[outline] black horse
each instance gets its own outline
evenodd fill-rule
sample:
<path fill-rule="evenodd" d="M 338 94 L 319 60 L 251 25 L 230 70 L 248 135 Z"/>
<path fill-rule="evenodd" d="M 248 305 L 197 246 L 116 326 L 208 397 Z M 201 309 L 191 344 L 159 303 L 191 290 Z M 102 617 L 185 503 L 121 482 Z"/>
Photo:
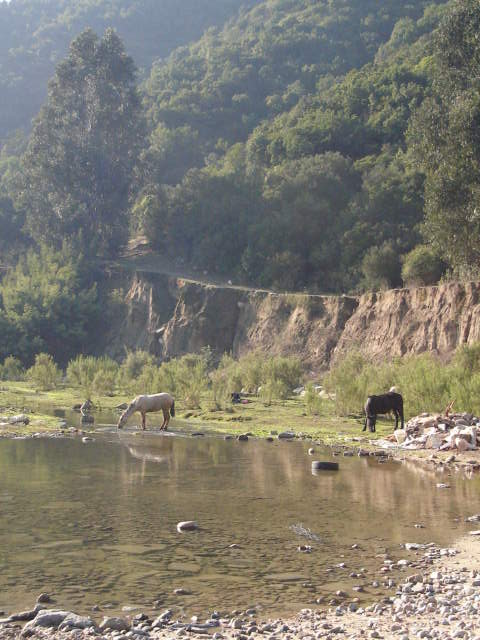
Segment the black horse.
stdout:
<path fill-rule="evenodd" d="M 393 392 L 389 392 L 381 395 L 373 395 L 368 397 L 364 408 L 366 416 L 363 431 L 366 431 L 367 425 L 368 425 L 370 431 L 375 432 L 375 427 L 378 414 L 385 414 L 393 411 L 395 415 L 395 429 L 398 429 L 398 419 L 401 418 L 401 428 L 404 428 L 403 398 L 399 393 Z"/>

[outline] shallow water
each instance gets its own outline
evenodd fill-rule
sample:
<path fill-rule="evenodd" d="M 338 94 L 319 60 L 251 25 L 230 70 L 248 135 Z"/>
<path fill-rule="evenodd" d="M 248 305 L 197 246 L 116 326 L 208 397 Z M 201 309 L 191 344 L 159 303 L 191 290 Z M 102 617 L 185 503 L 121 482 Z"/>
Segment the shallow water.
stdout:
<path fill-rule="evenodd" d="M 94 605 L 120 612 L 124 604 L 144 610 L 171 605 L 189 614 L 256 606 L 266 614 L 293 612 L 340 588 L 352 594 L 352 585 L 372 582 L 384 560 L 381 554 L 388 551 L 394 559 L 414 556 L 400 547 L 403 542 L 434 542 L 449 547 L 468 527 L 463 518 L 478 511 L 479 479 L 450 478 L 423 471 L 418 467 L 389 462 L 381 464 L 374 458 L 337 458 L 341 471 L 313 476 L 306 442 L 225 441 L 221 439 L 106 432 L 95 436 L 96 442 L 85 444 L 79 439 L 0 440 L 0 610 L 11 611 L 30 606 L 41 590 L 54 594 L 60 606 L 86 613 Z M 177 522 L 192 519 L 199 521 L 200 531 L 180 534 L 175 530 Z M 362 566 L 368 568 L 368 582 L 348 577 Z M 319 538 L 312 541 L 298 534 L 300 524 Z M 296 551 L 302 543 L 314 547 L 310 555 Z M 173 590 L 180 587 L 192 592 L 187 596 L 173 595 Z M 362 597 L 370 600 L 377 591 L 369 586 Z M 439 491 L 435 484 L 448 481 L 452 489 Z M 328 459 L 331 455 L 325 451 L 313 459 Z M 423 523 L 424 529 L 413 528 L 414 523 Z M 332 568 L 344 561 L 346 568 Z"/>

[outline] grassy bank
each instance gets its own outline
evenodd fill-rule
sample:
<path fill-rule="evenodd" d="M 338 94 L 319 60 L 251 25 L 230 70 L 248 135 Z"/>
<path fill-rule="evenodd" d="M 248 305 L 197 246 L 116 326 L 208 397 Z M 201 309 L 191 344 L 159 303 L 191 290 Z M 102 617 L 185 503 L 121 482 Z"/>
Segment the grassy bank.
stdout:
<path fill-rule="evenodd" d="M 194 428 L 206 432 L 238 435 L 242 433 L 251 433 L 257 437 L 265 437 L 274 432 L 291 431 L 301 433 L 329 444 L 344 443 L 351 443 L 353 438 L 361 437 L 362 422 L 360 418 L 340 418 L 334 414 L 335 405 L 333 401 L 323 400 L 320 415 L 308 415 L 305 398 L 298 397 L 281 400 L 271 400 L 270 405 L 258 397 L 249 397 L 246 404 L 233 405 L 220 410 L 206 393 L 201 399 L 201 408 L 189 409 L 180 398 L 177 402 L 177 412 L 178 426 L 172 423 L 173 428 L 182 429 L 181 424 L 185 421 Z M 16 433 L 28 433 L 59 429 L 61 416 L 53 417 L 54 412 L 68 412 L 76 404 L 85 400 L 80 389 L 70 386 L 63 386 L 54 390 L 44 391 L 35 390 L 28 382 L 13 382 L 5 381 L 0 384 L 0 415 L 9 416 L 24 413 L 30 417 L 30 425 L 15 425 L 14 429 Z M 130 394 L 120 393 L 112 396 L 97 395 L 93 397 L 96 412 L 112 412 L 112 418 L 118 415 L 114 408 L 132 398 Z M 367 435 L 368 440 L 375 440 L 392 432 L 394 423 L 390 420 L 379 421 L 377 433 Z M 139 416 L 131 418 L 131 423 L 138 424 Z M 157 425 L 158 419 L 152 417 L 149 422 Z"/>
<path fill-rule="evenodd" d="M 94 402 L 98 423 L 115 423 L 118 415 L 113 409 L 137 395 L 167 390 L 176 398 L 177 426 L 234 434 L 249 433 L 263 437 L 275 432 L 292 431 L 329 443 L 370 442 L 393 432 L 393 420 L 379 420 L 376 434 L 361 434 L 363 406 L 368 395 L 384 392 L 395 385 L 404 397 L 405 419 L 423 412 L 442 412 L 451 400 L 456 400 L 455 410 L 480 413 L 480 344 L 460 348 L 450 363 L 444 363 L 429 354 L 400 358 L 387 362 L 373 362 L 359 352 L 348 353 L 320 380 L 324 388 L 307 381 L 301 362 L 293 357 L 268 356 L 252 352 L 237 360 L 226 354 L 216 362 L 209 349 L 158 364 L 152 355 L 141 351 L 128 353 L 121 364 L 106 357 L 78 356 L 62 371 L 48 354 L 38 354 L 33 366 L 26 371 L 15 358 L 7 358 L 0 369 L 0 416 L 26 412 L 31 419 L 28 431 L 59 428 L 62 413 L 89 398 Z M 231 404 L 231 394 L 243 390 L 241 404 Z M 302 397 L 291 391 L 303 383 L 307 386 Z M 161 417 L 155 416 L 146 421 L 151 425 L 158 425 Z M 80 425 L 80 420 L 70 415 L 70 423 Z"/>

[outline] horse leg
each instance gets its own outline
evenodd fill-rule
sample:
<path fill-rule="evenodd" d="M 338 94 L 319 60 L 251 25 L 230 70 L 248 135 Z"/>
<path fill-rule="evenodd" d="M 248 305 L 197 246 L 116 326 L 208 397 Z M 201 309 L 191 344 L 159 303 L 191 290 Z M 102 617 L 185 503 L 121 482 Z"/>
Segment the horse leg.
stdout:
<path fill-rule="evenodd" d="M 142 418 L 142 429 L 145 430 L 146 428 L 146 415 L 143 411 L 141 414 Z"/>
<path fill-rule="evenodd" d="M 370 428 L 370 432 L 372 432 L 372 433 L 376 431 L 376 415 L 370 417 L 371 419 Z"/>
<path fill-rule="evenodd" d="M 168 409 L 164 409 L 162 410 L 163 412 L 164 420 L 163 422 L 162 429 L 166 431 L 168 427 L 169 421 L 169 416 Z"/>
<path fill-rule="evenodd" d="M 364 425 L 362 431 L 363 432 L 365 432 L 367 427 L 367 423 L 368 417 L 366 414 Z"/>
<path fill-rule="evenodd" d="M 399 429 L 398 428 L 398 425 L 399 413 L 397 409 L 394 409 L 395 421 L 395 430 Z"/>

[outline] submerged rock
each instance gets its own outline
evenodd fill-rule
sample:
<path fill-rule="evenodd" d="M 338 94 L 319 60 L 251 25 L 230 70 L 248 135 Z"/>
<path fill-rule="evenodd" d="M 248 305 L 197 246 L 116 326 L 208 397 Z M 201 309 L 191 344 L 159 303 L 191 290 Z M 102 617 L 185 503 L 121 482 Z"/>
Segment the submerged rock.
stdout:
<path fill-rule="evenodd" d="M 53 601 L 52 600 L 51 596 L 47 593 L 42 593 L 38 596 L 37 601 L 37 603 L 50 603 Z"/>
<path fill-rule="evenodd" d="M 196 521 L 182 521 L 184 522 L 179 522 L 177 525 L 177 532 L 193 531 L 198 529 L 198 525 Z"/>

